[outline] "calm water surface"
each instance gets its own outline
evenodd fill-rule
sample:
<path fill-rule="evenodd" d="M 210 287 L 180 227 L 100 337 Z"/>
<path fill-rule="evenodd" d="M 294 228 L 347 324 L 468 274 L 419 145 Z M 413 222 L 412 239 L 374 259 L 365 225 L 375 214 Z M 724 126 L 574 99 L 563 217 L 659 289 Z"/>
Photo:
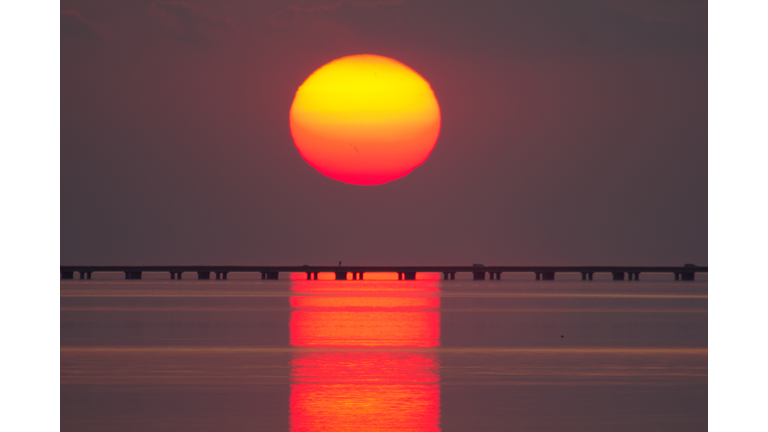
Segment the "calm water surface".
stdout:
<path fill-rule="evenodd" d="M 335 431 L 354 430 L 377 431 L 510 431 L 703 431 L 707 429 L 707 282 L 534 280 L 484 281 L 456 280 L 276 281 L 119 280 L 61 281 L 61 429 L 65 431 Z"/>

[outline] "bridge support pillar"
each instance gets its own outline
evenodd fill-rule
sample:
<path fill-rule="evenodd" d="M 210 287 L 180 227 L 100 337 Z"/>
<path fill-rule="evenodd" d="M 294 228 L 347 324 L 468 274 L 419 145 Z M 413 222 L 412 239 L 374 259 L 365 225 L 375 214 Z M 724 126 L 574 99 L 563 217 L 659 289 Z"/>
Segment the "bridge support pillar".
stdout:
<path fill-rule="evenodd" d="M 403 280 L 403 274 L 402 272 L 398 272 L 398 280 Z"/>
<path fill-rule="evenodd" d="M 593 272 L 589 272 L 588 275 L 588 280 L 592 281 L 593 279 L 593 274 L 594 274 Z"/>
<path fill-rule="evenodd" d="M 89 271 L 87 272 L 86 273 L 86 277 L 89 281 L 92 278 L 92 276 L 91 278 L 92 273 L 93 272 Z"/>
<path fill-rule="evenodd" d="M 674 273 L 675 280 L 678 281 L 679 281 L 679 279 L 680 273 L 676 273 L 678 272 Z"/>
<path fill-rule="evenodd" d="M 142 279 L 142 272 L 140 271 L 124 271 L 125 275 L 125 279 L 130 280 L 138 280 Z"/>
<path fill-rule="evenodd" d="M 273 271 L 271 272 L 265 272 L 266 274 L 266 279 L 269 280 L 278 280 L 279 278 L 279 272 Z"/>
<path fill-rule="evenodd" d="M 61 271 L 61 279 L 73 279 L 74 273 L 73 271 Z"/>
<path fill-rule="evenodd" d="M 541 278 L 541 274 L 540 272 L 536 272 L 535 274 L 536 276 L 536 280 L 540 280 Z"/>
<path fill-rule="evenodd" d="M 197 272 L 198 276 L 198 280 L 209 280 L 210 278 L 210 272 L 208 271 L 199 271 Z"/>
<path fill-rule="evenodd" d="M 347 278 L 347 272 L 335 272 L 335 280 L 346 280 Z"/>
<path fill-rule="evenodd" d="M 170 278 L 171 280 L 175 280 L 176 272 L 170 271 L 172 272 L 168 272 L 170 273 Z"/>
<path fill-rule="evenodd" d="M 625 280 L 625 273 L 623 272 L 612 272 L 613 278 L 614 281 L 623 280 Z"/>
<path fill-rule="evenodd" d="M 695 273 L 689 272 L 691 273 L 681 273 L 681 280 L 684 281 L 694 281 L 695 279 Z"/>
<path fill-rule="evenodd" d="M 416 280 L 416 272 L 404 272 L 403 275 L 404 276 L 404 280 Z"/>
<path fill-rule="evenodd" d="M 318 280 L 318 272 L 314 272 L 313 275 L 314 280 Z"/>
<path fill-rule="evenodd" d="M 580 280 L 584 281 L 588 279 L 587 278 L 588 273 L 586 272 L 581 272 L 582 279 Z"/>
<path fill-rule="evenodd" d="M 485 280 L 485 272 L 473 272 L 473 280 Z"/>
<path fill-rule="evenodd" d="M 308 280 L 312 280 L 312 272 L 306 272 L 307 281 Z"/>
<path fill-rule="evenodd" d="M 444 280 L 449 280 L 450 278 L 450 273 L 448 272 L 443 272 Z"/>
<path fill-rule="evenodd" d="M 542 272 L 542 280 L 555 280 L 555 272 Z"/>
<path fill-rule="evenodd" d="M 82 279 L 80 280 L 85 279 L 85 272 L 83 271 L 79 271 L 79 278 Z"/>
<path fill-rule="evenodd" d="M 215 272 L 216 276 L 216 280 L 220 280 L 221 278 L 221 273 L 219 272 Z"/>

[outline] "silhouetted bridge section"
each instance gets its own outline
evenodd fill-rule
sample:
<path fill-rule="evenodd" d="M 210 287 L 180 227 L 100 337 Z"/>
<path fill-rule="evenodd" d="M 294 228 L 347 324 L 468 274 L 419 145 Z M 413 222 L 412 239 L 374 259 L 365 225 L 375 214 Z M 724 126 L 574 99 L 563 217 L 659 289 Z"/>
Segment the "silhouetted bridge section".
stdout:
<path fill-rule="evenodd" d="M 60 266 L 61 279 L 74 279 L 74 274 L 79 273 L 79 279 L 90 279 L 93 272 L 123 272 L 126 279 L 141 279 L 144 272 L 166 272 L 170 274 L 170 279 L 182 279 L 183 273 L 197 273 L 197 279 L 208 280 L 214 272 L 216 280 L 226 280 L 228 273 L 234 272 L 243 273 L 261 273 L 261 278 L 267 280 L 278 280 L 280 273 L 306 273 L 308 280 L 318 280 L 318 273 L 335 273 L 336 280 L 346 280 L 351 272 L 353 280 L 364 280 L 364 273 L 398 273 L 398 280 L 416 280 L 416 273 L 442 273 L 444 280 L 454 280 L 456 273 L 471 273 L 474 280 L 485 280 L 487 275 L 490 280 L 500 280 L 502 273 L 534 273 L 537 280 L 554 280 L 557 273 L 580 273 L 583 280 L 593 280 L 594 273 L 610 273 L 614 280 L 639 280 L 640 273 L 661 273 L 674 274 L 675 280 L 694 281 L 696 273 L 708 273 L 708 268 L 688 264 L 684 266 L 508 266 L 484 266 L 480 265 L 466 266 L 169 266 Z"/>

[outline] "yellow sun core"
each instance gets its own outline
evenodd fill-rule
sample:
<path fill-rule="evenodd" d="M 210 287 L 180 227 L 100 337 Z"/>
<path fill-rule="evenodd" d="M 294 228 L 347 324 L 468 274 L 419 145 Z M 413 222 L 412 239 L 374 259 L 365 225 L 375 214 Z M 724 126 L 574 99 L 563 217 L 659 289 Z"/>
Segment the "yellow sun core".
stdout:
<path fill-rule="evenodd" d="M 290 112 L 290 128 L 295 143 L 302 157 L 319 172 L 331 178 L 347 183 L 361 185 L 377 185 L 403 177 L 425 161 L 433 150 L 439 134 L 441 122 L 439 106 L 429 83 L 407 66 L 390 58 L 373 55 L 355 55 L 338 59 L 326 64 L 309 76 L 297 91 Z"/>

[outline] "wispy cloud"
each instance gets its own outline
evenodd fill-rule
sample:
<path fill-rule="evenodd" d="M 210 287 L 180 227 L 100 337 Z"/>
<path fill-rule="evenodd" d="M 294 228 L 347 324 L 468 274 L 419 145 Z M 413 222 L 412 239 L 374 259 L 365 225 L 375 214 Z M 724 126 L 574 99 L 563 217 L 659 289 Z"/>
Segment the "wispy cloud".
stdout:
<path fill-rule="evenodd" d="M 287 32 L 295 43 L 317 47 L 324 46 L 339 46 L 347 44 L 356 39 L 360 31 L 364 28 L 367 34 L 375 33 L 379 29 L 391 27 L 392 22 L 397 19 L 390 7 L 402 4 L 402 0 L 357 1 L 345 0 L 337 3 L 327 4 L 309 8 L 294 6 L 290 6 L 273 13 L 270 18 L 270 25 Z"/>
<path fill-rule="evenodd" d="M 217 16 L 202 6 L 180 1 L 155 1 L 149 7 L 150 13 L 159 18 L 162 23 L 175 34 L 180 41 L 193 45 L 205 44 L 216 38 L 220 33 L 230 31 L 235 27 L 231 19 Z"/>
<path fill-rule="evenodd" d="M 277 20 L 285 20 L 297 15 L 319 15 L 325 13 L 337 11 L 351 10 L 363 8 L 371 9 L 383 6 L 401 5 L 404 1 L 400 0 L 386 0 L 360 1 L 344 0 L 340 2 L 316 6 L 311 8 L 304 8 L 297 6 L 290 6 L 275 13 L 272 17 Z"/>
<path fill-rule="evenodd" d="M 607 7 L 618 10 L 624 13 L 644 20 L 676 25 L 680 25 L 693 32 L 706 32 L 708 27 L 708 5 L 706 1 L 681 1 L 627 0 L 600 0 L 599 3 Z"/>
<path fill-rule="evenodd" d="M 79 11 L 74 9 L 61 12 L 60 15 L 60 35 L 63 37 L 100 38 L 107 34 L 107 27 L 104 25 L 98 25 L 84 18 Z"/>

